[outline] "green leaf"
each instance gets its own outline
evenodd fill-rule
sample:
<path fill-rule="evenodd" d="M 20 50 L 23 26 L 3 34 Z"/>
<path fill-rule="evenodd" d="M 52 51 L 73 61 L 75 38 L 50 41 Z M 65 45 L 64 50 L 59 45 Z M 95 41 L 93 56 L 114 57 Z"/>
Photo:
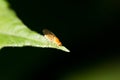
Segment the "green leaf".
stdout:
<path fill-rule="evenodd" d="M 55 43 L 51 42 L 48 40 L 42 35 L 37 33 L 38 32 L 33 31 L 26 27 L 27 26 L 23 24 L 21 20 L 17 17 L 14 11 L 9 8 L 9 4 L 5 1 L 7 0 L 0 0 L 0 48 L 7 47 L 7 46 L 18 47 L 26 46 L 41 47 L 45 48 L 49 47 L 50 48 L 54 48 L 59 49 L 64 51 L 69 52 L 69 50 L 63 46 L 57 46 Z"/>

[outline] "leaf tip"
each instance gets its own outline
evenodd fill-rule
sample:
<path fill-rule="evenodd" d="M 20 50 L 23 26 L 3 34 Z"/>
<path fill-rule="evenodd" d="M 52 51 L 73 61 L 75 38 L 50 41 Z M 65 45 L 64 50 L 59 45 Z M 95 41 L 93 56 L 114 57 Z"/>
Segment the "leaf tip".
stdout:
<path fill-rule="evenodd" d="M 59 49 L 65 51 L 66 52 L 70 52 L 70 50 L 63 46 L 59 47 Z"/>

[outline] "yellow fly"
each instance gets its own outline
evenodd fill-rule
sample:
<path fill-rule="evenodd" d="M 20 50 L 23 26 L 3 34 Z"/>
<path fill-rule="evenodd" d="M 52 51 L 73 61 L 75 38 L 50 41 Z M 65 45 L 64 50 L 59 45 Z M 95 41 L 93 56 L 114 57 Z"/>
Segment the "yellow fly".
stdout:
<path fill-rule="evenodd" d="M 56 36 L 56 35 L 47 29 L 43 29 L 43 33 L 46 39 L 47 39 L 53 42 L 59 46 L 62 46 L 62 43 L 60 41 Z"/>

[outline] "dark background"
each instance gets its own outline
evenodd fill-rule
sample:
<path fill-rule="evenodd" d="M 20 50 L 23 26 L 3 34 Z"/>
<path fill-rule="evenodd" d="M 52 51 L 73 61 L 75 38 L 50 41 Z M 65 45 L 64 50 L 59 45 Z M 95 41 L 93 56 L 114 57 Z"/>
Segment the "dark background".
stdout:
<path fill-rule="evenodd" d="M 120 7 L 119 3 L 120 3 L 118 0 L 78 0 L 80 1 L 74 0 L 65 1 L 61 0 L 48 0 L 50 1 L 44 0 L 9 0 L 7 1 L 11 4 L 10 8 L 12 8 L 16 13 L 18 17 L 22 20 L 24 24 L 28 26 L 30 29 L 42 34 L 42 30 L 43 28 L 47 28 L 53 32 L 59 37 L 62 42 L 71 52 L 69 53 L 54 49 L 40 48 L 31 47 L 15 48 L 3 48 L 0 52 L 0 61 L 1 67 L 0 65 L 1 71 L 0 70 L 1 80 L 58 80 L 63 76 L 72 72 L 80 71 L 80 73 L 84 72 L 98 66 L 98 65 L 105 64 L 110 63 L 108 64 L 115 65 L 112 63 L 117 63 L 115 64 L 119 65 L 120 51 L 120 41 L 119 37 L 120 33 L 120 25 L 119 21 L 120 17 Z"/>

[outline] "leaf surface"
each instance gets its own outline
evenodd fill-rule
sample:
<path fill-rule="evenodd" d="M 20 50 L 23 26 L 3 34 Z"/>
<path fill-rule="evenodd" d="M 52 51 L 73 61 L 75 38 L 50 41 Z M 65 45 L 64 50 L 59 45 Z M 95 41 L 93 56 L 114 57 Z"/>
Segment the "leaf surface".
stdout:
<path fill-rule="evenodd" d="M 9 8 L 9 4 L 5 1 L 7 0 L 0 0 L 0 48 L 11 46 L 11 47 L 15 47 L 30 46 L 36 47 L 49 48 L 54 48 L 59 49 L 64 51 L 69 52 L 69 50 L 63 46 L 58 46 L 54 43 L 48 40 L 42 35 L 36 32 L 31 30 L 25 25 L 23 23 L 16 15 L 14 11 Z"/>

